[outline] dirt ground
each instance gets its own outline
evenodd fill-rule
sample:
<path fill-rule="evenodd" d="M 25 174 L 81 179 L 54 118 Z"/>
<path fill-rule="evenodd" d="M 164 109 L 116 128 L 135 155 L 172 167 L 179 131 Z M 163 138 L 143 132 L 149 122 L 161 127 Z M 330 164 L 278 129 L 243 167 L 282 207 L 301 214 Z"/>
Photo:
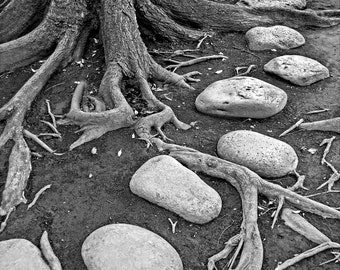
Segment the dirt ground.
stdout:
<path fill-rule="evenodd" d="M 32 157 L 33 170 L 25 193 L 29 203 L 33 198 L 35 193 L 46 185 L 53 184 L 40 198 L 35 206 L 27 211 L 27 206 L 22 204 L 11 216 L 6 230 L 0 235 L 0 240 L 15 238 L 26 238 L 39 247 L 39 240 L 43 230 L 48 230 L 53 247 L 65 270 L 79 270 L 86 269 L 80 254 L 82 242 L 90 233 L 101 226 L 113 223 L 126 223 L 138 225 L 159 234 L 175 247 L 181 257 L 186 270 L 206 270 L 207 258 L 221 250 L 228 239 L 239 232 L 242 214 L 239 195 L 233 187 L 221 180 L 201 175 L 202 179 L 219 193 L 223 201 L 223 207 L 220 216 L 207 225 L 197 225 L 187 222 L 175 214 L 150 203 L 132 194 L 129 189 L 129 182 L 133 174 L 144 162 L 160 153 L 153 147 L 147 149 L 144 142 L 132 137 L 133 129 L 123 129 L 109 133 L 62 156 L 57 156 L 47 153 L 33 142 L 28 140 L 31 150 L 43 154 L 42 158 Z M 255 52 L 256 56 L 242 50 L 247 49 L 243 33 L 232 33 L 220 35 L 206 40 L 202 46 L 202 55 L 222 53 L 230 58 L 226 61 L 214 60 L 178 70 L 180 74 L 195 70 L 202 72 L 200 83 L 192 84 L 196 91 L 180 90 L 173 87 L 155 94 L 173 108 L 179 119 L 187 123 L 198 121 L 196 127 L 186 131 L 177 130 L 168 123 L 164 129 L 165 133 L 177 143 L 189 146 L 212 155 L 216 155 L 216 144 L 219 138 L 228 131 L 243 129 L 252 130 L 277 138 L 280 133 L 301 118 L 311 121 L 340 116 L 340 26 L 326 29 L 300 29 L 307 41 L 303 47 L 287 51 L 277 51 Z M 211 117 L 197 112 L 194 105 L 195 97 L 212 82 L 235 76 L 235 67 L 248 66 L 255 63 L 257 69 L 249 75 L 276 85 L 288 93 L 288 104 L 282 112 L 270 118 L 261 120 L 229 119 Z M 99 37 L 93 33 L 85 57 L 85 66 L 71 65 L 55 74 L 35 101 L 26 118 L 25 128 L 36 134 L 50 130 L 40 120 L 49 120 L 45 100 L 49 98 L 54 112 L 59 114 L 67 112 L 76 81 L 86 79 L 94 90 L 98 88 L 104 72 L 104 55 L 100 44 L 93 39 Z M 261 196 L 258 222 L 264 246 L 264 260 L 263 269 L 274 269 L 277 263 L 313 247 L 314 244 L 285 226 L 281 220 L 274 229 L 270 228 L 272 210 L 268 211 L 268 200 Z M 318 146 L 323 139 L 336 135 L 329 132 L 303 131 L 297 130 L 282 138 L 295 149 L 299 157 L 298 171 L 307 176 L 305 184 L 310 191 L 298 191 L 305 195 L 316 193 L 316 188 L 331 175 L 330 169 L 320 164 L 323 148 Z M 271 59 L 284 54 L 297 54 L 314 58 L 329 68 L 332 77 L 307 87 L 297 87 L 277 77 L 265 73 L 261 67 Z M 37 63 L 11 73 L 0 75 L 0 107 L 7 102 L 32 74 L 31 68 L 37 69 L 41 64 Z M 334 241 L 340 242 L 340 221 L 325 220 L 315 215 L 305 213 L 304 217 Z M 51 147 L 59 152 L 65 152 L 78 137 L 76 126 L 66 127 L 59 126 L 63 140 L 53 139 L 45 140 Z M 289 269 L 339 269 L 339 264 L 318 265 L 332 257 L 328 250 Z M 4 188 L 8 167 L 9 144 L 0 153 L 0 192 Z M 149 49 L 169 50 L 194 48 L 197 43 L 176 44 L 169 48 L 169 44 L 147 40 Z M 340 171 L 340 136 L 334 141 L 328 160 Z M 340 207 L 339 193 L 316 196 L 318 201 L 334 207 Z M 310 8 L 340 8 L 339 0 L 324 2 L 320 0 L 309 3 Z M 126 95 L 140 113 L 142 108 L 137 96 L 131 92 Z M 270 181 L 287 186 L 294 184 L 294 177 L 287 177 Z M 329 112 L 306 116 L 307 111 L 329 107 Z M 172 233 L 168 218 L 178 222 L 176 233 Z M 161 94 L 173 92 L 173 100 L 163 99 Z M 217 266 L 223 270 L 228 261 L 221 261 Z M 98 149 L 98 155 L 90 154 L 93 147 Z M 308 150 L 315 147 L 318 151 L 312 155 Z M 155 58 L 164 66 L 161 58 Z M 0 132 L 4 126 L 3 121 L 0 125 Z M 224 70 L 219 74 L 214 73 L 218 70 Z M 340 188 L 338 182 L 334 188 Z"/>

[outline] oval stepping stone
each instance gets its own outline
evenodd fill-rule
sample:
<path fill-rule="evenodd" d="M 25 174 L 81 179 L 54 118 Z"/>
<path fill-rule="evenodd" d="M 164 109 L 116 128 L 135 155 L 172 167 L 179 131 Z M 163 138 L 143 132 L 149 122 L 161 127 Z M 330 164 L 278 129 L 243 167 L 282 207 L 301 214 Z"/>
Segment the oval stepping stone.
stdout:
<path fill-rule="evenodd" d="M 218 216 L 221 210 L 222 202 L 219 194 L 202 180 L 193 172 L 185 167 L 172 157 L 164 155 L 162 155 L 150 159 L 137 170 L 130 182 L 130 188 L 133 193 L 149 201 L 174 212 L 185 219 L 191 222 L 201 224 L 207 223 Z"/>
<path fill-rule="evenodd" d="M 82 246 L 81 253 L 85 264 L 88 270 L 163 270 L 183 270 L 182 262 L 176 250 L 166 241 L 155 233 L 140 227 L 128 224 L 112 224 L 100 228 L 91 233 L 85 240 Z"/>
<path fill-rule="evenodd" d="M 254 7 L 270 7 L 283 8 L 287 8 L 304 9 L 306 6 L 306 0 L 242 0 L 236 3 L 236 4 L 241 6 Z"/>
<path fill-rule="evenodd" d="M 217 81 L 208 86 L 196 99 L 195 104 L 198 111 L 212 115 L 226 117 L 262 118 L 266 118 L 276 114 L 282 110 L 285 106 L 287 101 L 287 94 L 281 89 L 263 81 L 255 78 L 243 76 L 239 76 L 223 80 Z"/>
<path fill-rule="evenodd" d="M 286 143 L 276 139 L 256 132 L 244 130 L 238 130 L 227 133 L 220 138 L 217 145 L 217 150 L 218 156 L 226 160 L 246 167 L 263 177 L 273 178 L 285 176 L 296 169 L 298 164 L 298 158 L 293 148 Z"/>
<path fill-rule="evenodd" d="M 245 36 L 247 40 L 248 44 L 250 50 L 259 51 L 274 49 L 288 49 L 295 48 L 301 46 L 305 43 L 305 39 L 300 33 L 293 29 L 285 26 L 277 25 L 278 26 L 266 27 L 256 27 L 248 30 Z"/>
<path fill-rule="evenodd" d="M 33 244 L 29 241 L 24 239 L 9 239 L 11 240 L 1 241 L 0 244 L 0 269 L 3 270 L 50 270 L 49 266 L 45 262 L 42 257 L 40 250 Z"/>
<path fill-rule="evenodd" d="M 263 67 L 266 72 L 272 73 L 297 85 L 301 86 L 305 86 L 310 85 L 318 81 L 329 77 L 329 70 L 319 62 L 313 59 L 304 56 L 298 55 L 286 55 L 278 57 L 271 60 Z"/>

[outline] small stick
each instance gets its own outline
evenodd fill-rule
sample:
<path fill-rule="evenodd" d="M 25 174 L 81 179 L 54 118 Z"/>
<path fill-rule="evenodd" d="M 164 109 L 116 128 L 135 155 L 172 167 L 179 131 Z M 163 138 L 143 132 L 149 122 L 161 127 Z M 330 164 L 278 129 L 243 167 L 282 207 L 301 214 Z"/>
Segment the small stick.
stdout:
<path fill-rule="evenodd" d="M 332 144 L 334 140 L 336 137 L 334 136 L 328 139 L 324 139 L 320 144 L 320 146 L 324 146 L 322 145 L 327 144 L 322 157 L 321 163 L 322 165 L 324 164 L 326 160 L 325 161 L 326 156 L 329 152 Z"/>
<path fill-rule="evenodd" d="M 175 234 L 176 233 L 176 229 L 177 221 L 174 222 L 170 219 L 172 218 L 168 218 L 169 223 L 170 222 L 172 229 L 172 233 Z"/>
<path fill-rule="evenodd" d="M 52 133 L 41 133 L 37 135 L 39 137 L 44 136 L 48 136 L 52 137 L 61 138 L 61 135 L 60 134 Z"/>
<path fill-rule="evenodd" d="M 304 119 L 301 119 L 285 131 L 278 136 L 281 137 L 285 135 L 296 128 L 300 126 L 304 121 Z"/>
<path fill-rule="evenodd" d="M 326 108 L 324 109 L 310 111 L 304 114 L 306 114 L 307 115 L 321 113 L 329 111 L 331 109 Z"/>
<path fill-rule="evenodd" d="M 175 63 L 177 64 L 167 66 L 166 69 L 173 69 L 173 72 L 175 72 L 178 68 L 186 66 L 190 66 L 204 61 L 215 59 L 228 59 L 228 57 L 227 56 L 219 55 L 212 55 L 210 56 L 206 56 L 200 57 L 190 60 L 182 62 L 175 61 L 179 63 Z M 171 62 L 174 62 L 172 59 Z"/>
<path fill-rule="evenodd" d="M 212 35 L 204 34 L 203 38 L 199 40 L 199 42 L 197 46 L 196 45 L 196 49 L 199 49 L 204 40 L 208 37 L 212 37 L 210 36 Z"/>
<path fill-rule="evenodd" d="M 61 135 L 61 134 L 57 129 L 55 125 L 49 122 L 44 120 L 40 120 L 40 122 L 47 124 L 55 133 Z M 55 118 L 54 121 L 55 123 Z"/>
<path fill-rule="evenodd" d="M 219 261 L 228 257 L 228 256 L 239 243 L 241 240 L 241 236 L 239 233 L 228 240 L 225 244 L 225 246 L 223 250 L 216 254 L 212 256 L 208 259 L 208 265 L 207 263 L 208 270 L 215 270 L 217 269 L 215 265 L 215 263 Z"/>
<path fill-rule="evenodd" d="M 45 91 L 47 91 L 53 88 L 64 84 L 64 82 L 60 83 L 59 83 L 46 89 Z"/>
<path fill-rule="evenodd" d="M 330 193 L 339 193 L 340 191 L 340 190 L 329 190 L 329 191 L 317 193 L 305 196 L 306 197 L 308 198 L 320 195 L 322 195 Z"/>
<path fill-rule="evenodd" d="M 231 48 L 245 52 L 254 56 L 258 58 L 259 59 L 261 59 L 259 56 L 254 53 L 251 52 L 242 48 L 239 48 L 235 46 L 234 46 Z"/>
<path fill-rule="evenodd" d="M 48 189 L 51 188 L 51 184 L 47 185 L 42 188 L 36 193 L 34 198 L 32 202 L 27 206 L 27 210 L 29 210 L 37 201 L 43 192 Z"/>
<path fill-rule="evenodd" d="M 246 75 L 250 73 L 252 69 L 256 67 L 256 65 L 252 65 L 254 64 L 250 65 L 249 67 L 237 67 L 235 68 L 236 72 L 237 73 L 235 77 L 237 76 L 241 76 Z M 242 73 L 238 73 L 239 71 L 239 70 L 247 68 L 247 70 L 246 71 Z"/>
<path fill-rule="evenodd" d="M 0 224 L 0 233 L 2 233 L 6 227 L 7 226 L 7 222 L 11 213 L 13 212 L 14 208 L 11 208 L 8 212 L 6 217 L 4 221 Z"/>
<path fill-rule="evenodd" d="M 56 128 L 56 121 L 54 116 L 51 110 L 50 103 L 48 99 L 46 99 L 47 109 L 50 116 L 51 117 L 54 128 Z"/>
<path fill-rule="evenodd" d="M 320 266 L 323 265 L 330 263 L 334 261 L 336 263 L 340 262 L 340 252 L 331 252 L 334 256 L 334 258 L 319 264 Z"/>
<path fill-rule="evenodd" d="M 324 163 L 333 171 L 333 173 L 327 181 L 320 185 L 317 189 L 318 190 L 325 186 L 327 183 L 328 185 L 328 191 L 331 191 L 334 184 L 334 183 L 340 179 L 340 174 L 331 163 L 330 163 L 325 160 L 324 159 Z"/>
<path fill-rule="evenodd" d="M 54 153 L 56 151 L 52 149 L 46 144 L 41 140 L 34 134 L 25 129 L 23 129 L 23 134 L 24 132 L 25 137 L 29 138 L 33 140 L 37 143 L 43 148 L 50 153 Z"/>
<path fill-rule="evenodd" d="M 48 234 L 47 231 L 44 231 L 40 240 L 40 246 L 41 250 L 51 269 L 52 270 L 62 270 L 62 268 L 61 264 L 59 260 L 55 254 L 52 248 L 48 238 Z"/>

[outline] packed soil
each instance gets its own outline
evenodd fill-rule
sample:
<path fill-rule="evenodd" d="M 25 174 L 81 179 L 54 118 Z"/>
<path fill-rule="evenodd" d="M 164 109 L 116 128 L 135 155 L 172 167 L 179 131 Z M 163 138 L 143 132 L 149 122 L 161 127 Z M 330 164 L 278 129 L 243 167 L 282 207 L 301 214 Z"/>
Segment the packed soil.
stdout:
<path fill-rule="evenodd" d="M 79 137 L 76 126 L 58 126 L 62 139 L 44 139 L 48 145 L 64 155 L 58 156 L 48 153 L 31 140 L 27 141 L 32 152 L 39 152 L 43 157 L 32 157 L 33 169 L 25 193 L 28 202 L 32 201 L 36 192 L 46 185 L 51 184 L 51 188 L 45 191 L 35 206 L 27 211 L 27 205 L 21 204 L 10 217 L 5 231 L 0 236 L 0 240 L 26 238 L 38 246 L 42 231 L 47 229 L 53 247 L 65 270 L 81 270 L 86 268 L 81 257 L 81 246 L 85 238 L 94 230 L 104 225 L 115 223 L 134 224 L 155 232 L 173 245 L 180 255 L 186 270 L 206 270 L 207 259 L 221 250 L 228 239 L 239 232 L 242 219 L 242 212 L 239 195 L 234 188 L 223 180 L 200 175 L 202 179 L 219 193 L 223 201 L 223 207 L 220 216 L 206 225 L 198 225 L 187 222 L 175 214 L 136 196 L 129 189 L 129 181 L 136 170 L 150 158 L 162 154 L 154 147 L 147 148 L 144 142 L 133 137 L 133 129 L 127 128 L 108 133 L 99 139 L 67 152 L 69 145 Z M 200 82 L 192 84 L 194 91 L 158 86 L 165 91 L 155 92 L 156 96 L 172 107 L 180 120 L 189 123 L 197 121 L 196 126 L 187 131 L 177 130 L 170 124 L 165 125 L 164 133 L 178 144 L 188 146 L 216 156 L 216 145 L 219 138 L 229 131 L 247 129 L 277 138 L 280 133 L 302 118 L 307 122 L 340 116 L 340 26 L 322 29 L 299 29 L 306 39 L 306 43 L 303 47 L 286 51 L 249 52 L 243 33 L 219 34 L 204 41 L 197 55 L 209 55 L 221 53 L 229 57 L 227 61 L 213 60 L 177 70 L 181 74 L 195 70 L 201 72 Z M 250 75 L 279 87 L 288 93 L 288 102 L 284 110 L 272 117 L 263 120 L 217 118 L 199 113 L 195 108 L 195 98 L 212 82 L 234 76 L 236 67 L 247 66 L 255 64 L 256 68 Z M 50 120 L 46 109 L 46 99 L 50 100 L 53 112 L 57 114 L 67 113 L 76 81 L 87 80 L 92 92 L 97 90 L 104 72 L 104 55 L 97 33 L 93 33 L 86 50 L 84 67 L 74 64 L 56 72 L 37 98 L 27 115 L 24 127 L 35 134 L 49 132 L 49 128 L 39 120 Z M 316 245 L 290 229 L 280 220 L 274 229 L 270 229 L 273 210 L 265 197 L 259 197 L 259 221 L 258 222 L 264 246 L 264 260 L 263 269 L 273 269 L 279 263 Z M 281 138 L 293 147 L 299 157 L 298 171 L 306 176 L 307 191 L 301 190 L 297 192 L 306 195 L 326 191 L 326 187 L 318 191 L 317 187 L 331 176 L 331 170 L 320 163 L 324 147 L 318 146 L 323 139 L 333 137 L 336 133 L 296 130 Z M 263 71 L 263 65 L 273 58 L 285 54 L 303 55 L 317 60 L 330 69 L 331 77 L 306 87 L 299 87 Z M 0 75 L 0 106 L 4 105 L 26 81 L 42 63 L 38 62 L 30 66 Z M 304 217 L 334 241 L 340 242 L 340 222 L 336 220 L 327 220 L 315 215 L 305 213 Z M 333 258 L 329 250 L 305 260 L 290 268 L 303 270 L 340 269 L 335 263 L 318 266 L 322 262 Z M 146 39 L 149 50 L 169 51 L 194 48 L 198 43 L 171 44 L 156 40 Z M 8 170 L 9 143 L 0 153 L 0 193 L 3 189 Z M 145 107 L 135 89 L 130 89 L 124 94 L 139 114 L 145 113 Z M 340 207 L 339 193 L 330 193 L 313 197 L 318 201 L 333 207 Z M 327 158 L 340 171 L 340 141 L 338 135 Z M 339 1 L 320 1 L 309 2 L 309 8 L 340 8 Z M 269 180 L 286 187 L 296 182 L 294 177 L 288 176 L 283 178 Z M 324 108 L 331 109 L 325 113 L 306 115 L 307 112 Z M 178 222 L 176 233 L 172 233 L 168 218 Z M 165 67 L 164 56 L 155 55 L 156 60 Z M 217 263 L 218 269 L 225 269 L 227 260 Z M 94 146 L 98 151 L 96 155 L 90 153 Z M 314 154 L 308 152 L 312 148 L 318 149 Z M 5 127 L 3 121 L 0 125 L 0 131 Z M 216 70 L 223 70 L 217 75 Z M 340 188 L 337 182 L 335 188 Z"/>

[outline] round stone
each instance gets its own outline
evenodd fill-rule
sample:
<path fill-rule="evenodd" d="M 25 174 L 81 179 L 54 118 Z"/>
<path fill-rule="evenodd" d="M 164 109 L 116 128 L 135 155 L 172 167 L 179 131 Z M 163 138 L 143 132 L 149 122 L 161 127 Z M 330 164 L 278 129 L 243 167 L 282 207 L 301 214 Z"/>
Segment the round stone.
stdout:
<path fill-rule="evenodd" d="M 91 233 L 85 240 L 82 246 L 81 253 L 85 264 L 88 270 L 163 270 L 183 270 L 182 262 L 176 250 L 165 240 L 156 234 L 138 226 L 127 224 L 112 224 L 100 228 Z"/>
<path fill-rule="evenodd" d="M 208 185 L 198 176 L 192 171 L 188 169 L 172 157 L 165 155 L 161 155 L 150 159 L 139 168 L 132 177 L 130 184 L 130 188 L 133 193 L 147 200 L 171 211 L 177 214 L 186 220 L 194 223 L 203 224 L 209 222 L 218 216 L 222 207 L 222 201 L 218 193 Z"/>
<path fill-rule="evenodd" d="M 285 50 L 301 46 L 305 43 L 305 39 L 300 33 L 293 29 L 285 26 L 277 25 L 278 26 L 264 27 L 256 27 L 248 30 L 245 36 L 247 40 L 248 44 L 250 50 L 259 51 L 274 49 L 281 49 Z"/>
<path fill-rule="evenodd" d="M 218 156 L 226 160 L 246 167 L 263 177 L 272 178 L 285 176 L 296 169 L 298 164 L 298 158 L 294 150 L 291 146 L 284 142 L 276 139 L 256 132 L 244 130 L 238 130 L 227 133 L 220 138 L 217 145 L 217 150 Z"/>
<path fill-rule="evenodd" d="M 281 111 L 285 106 L 287 102 L 287 94 L 281 89 L 263 81 L 255 78 L 243 76 L 239 76 L 231 78 L 217 81 L 208 86 L 196 99 L 195 104 L 197 110 L 203 113 L 223 117 L 261 118 L 266 118 L 274 115 Z"/>
<path fill-rule="evenodd" d="M 329 77 L 329 70 L 319 62 L 313 59 L 304 56 L 298 55 L 286 55 L 278 57 L 271 60 L 263 67 L 266 72 L 272 73 L 299 86 L 307 86 L 312 84 L 318 81 Z"/>

